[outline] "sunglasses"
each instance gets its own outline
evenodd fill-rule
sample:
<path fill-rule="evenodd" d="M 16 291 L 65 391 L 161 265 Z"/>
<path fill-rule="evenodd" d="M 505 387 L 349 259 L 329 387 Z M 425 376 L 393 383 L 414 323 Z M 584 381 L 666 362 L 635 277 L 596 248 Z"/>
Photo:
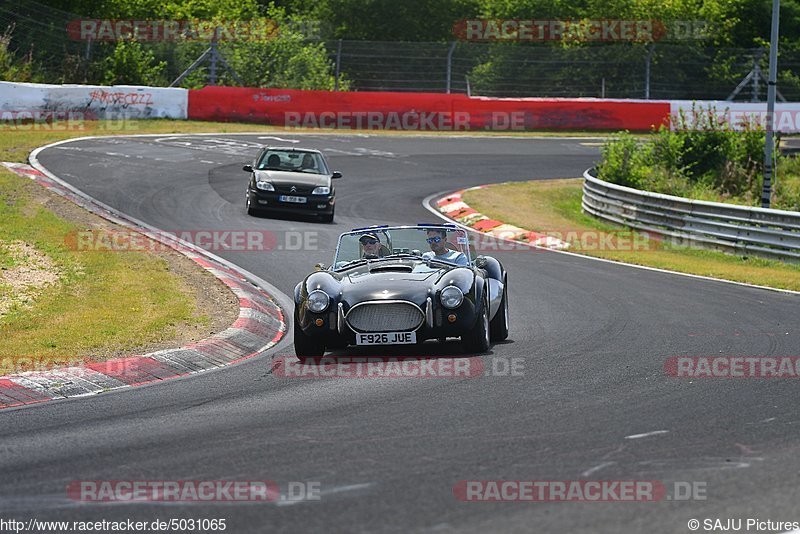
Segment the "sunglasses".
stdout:
<path fill-rule="evenodd" d="M 378 243 L 380 241 L 373 239 L 365 239 L 360 242 L 365 245 L 373 245 Z"/>
<path fill-rule="evenodd" d="M 437 236 L 435 237 L 431 237 L 426 240 L 428 244 L 436 243 L 440 243 L 441 242 L 443 238 L 441 236 Z"/>

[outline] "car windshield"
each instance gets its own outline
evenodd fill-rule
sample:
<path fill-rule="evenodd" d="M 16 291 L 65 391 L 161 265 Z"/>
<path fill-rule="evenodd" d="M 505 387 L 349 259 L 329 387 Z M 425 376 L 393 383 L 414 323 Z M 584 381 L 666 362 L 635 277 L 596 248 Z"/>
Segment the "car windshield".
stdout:
<path fill-rule="evenodd" d="M 318 174 L 329 174 L 327 167 L 323 158 L 320 153 L 316 152 L 286 149 L 267 149 L 261 156 L 257 164 L 257 170 L 273 170 L 289 172 L 298 172 Z"/>
<path fill-rule="evenodd" d="M 360 261 L 410 257 L 414 257 L 435 262 L 464 266 L 469 265 L 471 259 L 466 232 L 462 229 L 452 226 L 423 225 L 425 226 L 380 227 L 357 230 L 340 235 L 333 268 L 339 269 L 354 265 Z"/>

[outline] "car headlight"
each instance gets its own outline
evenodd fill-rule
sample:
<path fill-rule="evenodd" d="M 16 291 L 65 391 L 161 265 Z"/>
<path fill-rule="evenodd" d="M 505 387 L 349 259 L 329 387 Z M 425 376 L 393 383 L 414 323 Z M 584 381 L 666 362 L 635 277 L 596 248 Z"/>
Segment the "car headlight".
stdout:
<path fill-rule="evenodd" d="M 315 290 L 310 292 L 307 298 L 306 305 L 309 310 L 316 313 L 321 313 L 329 306 L 330 298 L 323 290 Z"/>
<path fill-rule="evenodd" d="M 445 308 L 452 309 L 457 308 L 463 301 L 464 296 L 462 291 L 457 286 L 448 286 L 443 289 L 440 295 L 440 302 Z"/>
<path fill-rule="evenodd" d="M 321 187 L 316 187 L 312 192 L 313 195 L 325 195 L 330 194 L 330 187 L 324 186 L 319 186 Z"/>
<path fill-rule="evenodd" d="M 275 191 L 274 187 L 271 183 L 264 181 L 260 181 L 260 180 L 256 182 L 256 186 L 259 190 L 268 191 Z"/>

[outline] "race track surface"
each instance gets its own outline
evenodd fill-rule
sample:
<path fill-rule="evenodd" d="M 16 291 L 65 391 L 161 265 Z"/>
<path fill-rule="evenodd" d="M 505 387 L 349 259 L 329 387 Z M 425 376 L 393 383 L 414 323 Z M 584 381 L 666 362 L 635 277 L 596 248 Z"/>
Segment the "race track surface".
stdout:
<path fill-rule="evenodd" d="M 800 520 L 796 490 L 800 465 L 800 398 L 797 379 L 685 379 L 666 376 L 663 363 L 671 356 L 800 356 L 800 301 L 797 296 L 643 270 L 551 252 L 496 251 L 510 275 L 512 325 L 509 340 L 482 357 L 487 368 L 519 357 L 525 366 L 522 375 L 450 379 L 289 379 L 271 374 L 271 357 L 292 354 L 291 336 L 270 353 L 223 370 L 108 394 L 0 412 L 0 517 L 81 520 L 226 518 L 229 532 L 686 532 L 689 518 Z M 266 279 L 287 295 L 318 260 L 330 264 L 337 234 L 358 226 L 435 221 L 421 202 L 428 195 L 491 182 L 579 176 L 598 159 L 597 140 L 557 139 L 433 138 L 347 135 L 229 135 L 88 139 L 46 149 L 39 157 L 43 165 L 70 184 L 125 213 L 165 230 L 266 230 L 274 233 L 283 249 L 264 253 L 217 250 L 213 252 Z M 337 182 L 336 223 L 324 224 L 301 218 L 252 218 L 243 213 L 247 174 L 240 170 L 263 144 L 319 147 L 345 177 Z M 282 489 L 291 481 L 319 481 L 322 499 L 300 503 L 134 504 L 85 504 L 68 499 L 64 488 L 73 480 L 223 480 L 275 480 Z M 675 481 L 705 484 L 706 500 L 608 503 L 461 503 L 452 492 L 459 480 L 511 480 L 658 480 L 671 488 Z M 425 345 L 436 354 L 460 355 L 459 343 Z M 286 243 L 305 233 L 302 247 Z"/>

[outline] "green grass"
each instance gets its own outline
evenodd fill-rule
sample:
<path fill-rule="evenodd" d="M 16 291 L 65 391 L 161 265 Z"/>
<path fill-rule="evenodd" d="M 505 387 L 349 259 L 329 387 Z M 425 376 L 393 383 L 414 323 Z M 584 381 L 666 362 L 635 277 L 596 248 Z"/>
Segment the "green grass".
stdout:
<path fill-rule="evenodd" d="M 629 263 L 765 286 L 800 291 L 800 266 L 773 260 L 751 257 L 744 258 L 715 251 L 677 246 L 650 239 L 646 235 L 597 220 L 581 212 L 582 179 L 569 179 L 499 184 L 480 189 L 468 191 L 464 194 L 464 202 L 489 217 L 530 230 L 551 234 L 569 241 L 573 252 Z M 596 246 L 599 241 L 608 245 Z"/>

